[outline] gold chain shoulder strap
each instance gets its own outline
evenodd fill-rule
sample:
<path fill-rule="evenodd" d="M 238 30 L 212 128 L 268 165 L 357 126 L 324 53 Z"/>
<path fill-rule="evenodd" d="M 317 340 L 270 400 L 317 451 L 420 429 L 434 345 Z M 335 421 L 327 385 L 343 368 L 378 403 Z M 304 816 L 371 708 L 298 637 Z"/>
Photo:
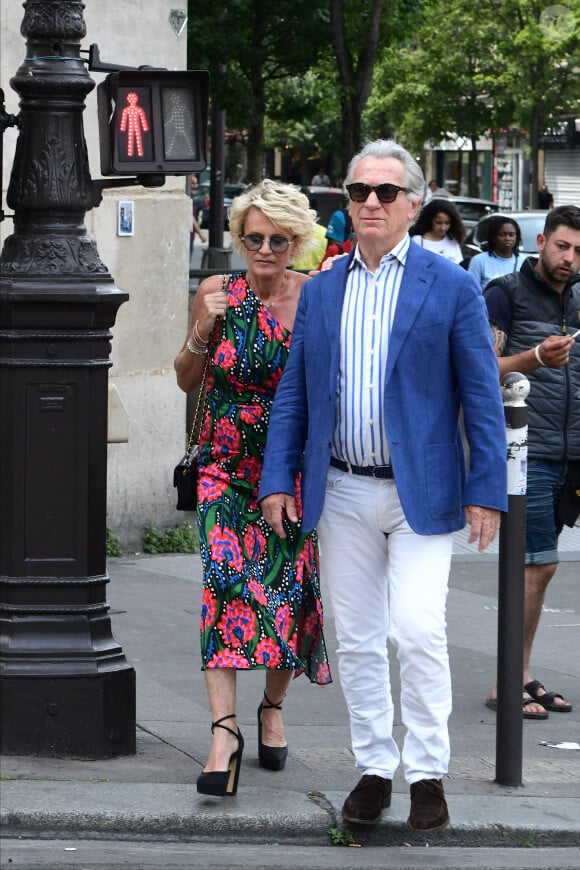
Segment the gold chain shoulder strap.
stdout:
<path fill-rule="evenodd" d="M 199 432 L 199 427 L 201 423 L 201 419 L 206 400 L 207 394 L 206 388 L 207 374 L 209 363 L 209 359 L 207 359 L 205 364 L 202 378 L 199 389 L 187 446 L 186 453 L 185 465 L 189 466 L 191 459 L 191 449 L 195 442 L 195 439 Z"/>
<path fill-rule="evenodd" d="M 189 465 L 191 461 L 191 449 L 199 432 L 199 427 L 201 426 L 203 410 L 205 406 L 207 395 L 206 387 L 208 370 L 210 364 L 209 355 L 208 353 L 205 363 L 194 412 L 191 429 L 187 444 L 185 465 Z M 226 293 L 230 277 L 227 273 L 222 276 L 222 283 L 221 290 Z"/>

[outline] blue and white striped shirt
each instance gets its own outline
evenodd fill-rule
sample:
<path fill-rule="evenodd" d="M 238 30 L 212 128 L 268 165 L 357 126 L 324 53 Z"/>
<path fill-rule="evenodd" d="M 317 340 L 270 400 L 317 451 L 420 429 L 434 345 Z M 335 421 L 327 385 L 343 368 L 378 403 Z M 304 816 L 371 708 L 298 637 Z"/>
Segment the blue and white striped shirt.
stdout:
<path fill-rule="evenodd" d="M 389 340 L 401 282 L 411 237 L 407 233 L 391 252 L 382 256 L 378 269 L 374 272 L 370 271 L 361 258 L 357 247 L 348 273 L 341 322 L 337 419 L 331 453 L 337 458 L 359 466 L 389 464 L 389 454 L 384 421 L 384 389 Z"/>

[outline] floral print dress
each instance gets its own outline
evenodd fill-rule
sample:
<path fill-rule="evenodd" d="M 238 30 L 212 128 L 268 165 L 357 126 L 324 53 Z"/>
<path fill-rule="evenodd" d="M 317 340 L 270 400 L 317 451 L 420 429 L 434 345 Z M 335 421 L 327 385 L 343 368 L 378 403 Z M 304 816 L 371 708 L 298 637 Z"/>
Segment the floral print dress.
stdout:
<path fill-rule="evenodd" d="M 287 539 L 280 539 L 263 519 L 257 498 L 271 405 L 288 356 L 291 333 L 277 321 L 273 313 L 255 295 L 242 275 L 233 275 L 227 287 L 228 305 L 225 317 L 219 321 L 210 342 L 207 407 L 201 432 L 198 489 L 198 516 L 204 587 L 200 623 L 202 668 L 287 669 L 306 672 L 312 682 L 323 684 L 331 682 L 323 635 L 316 532 L 304 535 L 296 524 L 287 523 Z M 298 480 L 296 488 L 298 516 L 301 512 Z"/>

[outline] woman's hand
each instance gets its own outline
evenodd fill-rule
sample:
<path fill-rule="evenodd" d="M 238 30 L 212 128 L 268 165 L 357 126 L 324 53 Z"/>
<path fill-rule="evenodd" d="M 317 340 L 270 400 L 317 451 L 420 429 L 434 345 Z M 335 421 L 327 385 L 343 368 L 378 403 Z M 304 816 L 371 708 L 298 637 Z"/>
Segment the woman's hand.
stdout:
<path fill-rule="evenodd" d="M 205 351 L 217 318 L 225 316 L 228 300 L 227 294 L 222 288 L 222 276 L 212 276 L 201 283 L 198 289 L 192 311 L 191 323 L 184 343 L 174 362 L 178 386 L 187 394 L 201 382 L 207 359 Z M 191 338 L 191 346 L 200 352 L 194 352 L 187 346 Z"/>
<path fill-rule="evenodd" d="M 218 276 L 220 283 L 218 288 L 204 290 L 194 306 L 192 313 L 192 328 L 197 322 L 197 330 L 200 338 L 204 341 L 208 341 L 217 319 L 224 316 L 227 308 L 228 299 L 227 295 L 221 288 L 221 277 Z"/>
<path fill-rule="evenodd" d="M 337 254 L 324 260 L 318 269 L 308 271 L 308 277 L 313 277 L 317 275 L 321 271 L 332 269 L 333 265 L 333 262 L 342 258 L 348 256 L 348 252 L 340 254 Z"/>
<path fill-rule="evenodd" d="M 327 269 L 332 269 L 334 262 L 346 256 L 349 256 L 348 252 L 346 253 L 337 254 L 325 260 L 320 267 L 320 271 L 329 270 Z"/>

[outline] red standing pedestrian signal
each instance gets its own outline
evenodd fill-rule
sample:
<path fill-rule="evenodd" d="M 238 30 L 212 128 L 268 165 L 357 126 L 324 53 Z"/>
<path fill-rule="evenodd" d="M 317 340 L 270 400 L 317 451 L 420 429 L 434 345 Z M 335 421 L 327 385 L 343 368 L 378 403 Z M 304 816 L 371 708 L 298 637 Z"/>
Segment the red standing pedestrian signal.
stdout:
<path fill-rule="evenodd" d="M 111 74 L 97 87 L 102 175 L 130 175 L 155 174 L 183 175 L 206 168 L 206 147 L 209 77 L 207 71 L 130 70 Z"/>
<path fill-rule="evenodd" d="M 149 132 L 149 127 L 146 114 L 142 107 L 138 105 L 139 101 L 139 97 L 138 93 L 132 90 L 126 96 L 127 105 L 121 111 L 119 130 L 127 133 L 126 156 L 133 157 L 135 150 L 139 158 L 144 156 L 143 139 L 142 132 Z"/>

